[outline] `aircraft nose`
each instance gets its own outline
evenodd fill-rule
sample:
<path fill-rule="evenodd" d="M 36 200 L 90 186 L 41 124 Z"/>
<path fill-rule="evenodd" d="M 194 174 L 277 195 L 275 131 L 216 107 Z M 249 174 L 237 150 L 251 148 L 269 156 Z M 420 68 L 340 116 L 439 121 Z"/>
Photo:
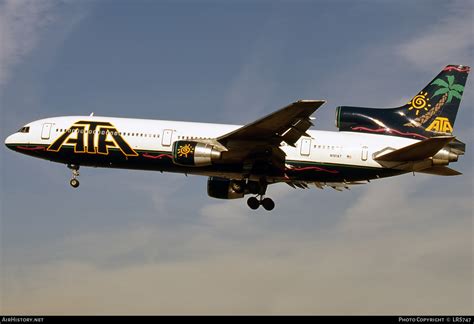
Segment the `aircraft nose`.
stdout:
<path fill-rule="evenodd" d="M 13 134 L 9 136 L 5 139 L 5 144 L 8 148 L 12 148 L 10 147 L 13 143 L 14 145 L 14 138 L 15 134 Z"/>

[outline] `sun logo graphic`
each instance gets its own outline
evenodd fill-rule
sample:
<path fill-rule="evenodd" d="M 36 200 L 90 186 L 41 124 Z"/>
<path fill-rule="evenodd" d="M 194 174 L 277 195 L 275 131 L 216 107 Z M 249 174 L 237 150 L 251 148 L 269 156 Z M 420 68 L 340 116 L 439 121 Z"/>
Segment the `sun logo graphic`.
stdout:
<path fill-rule="evenodd" d="M 428 93 L 423 91 L 417 95 L 409 102 L 407 103 L 411 106 L 408 109 L 409 111 L 415 109 L 416 111 L 416 116 L 418 116 L 420 111 L 422 109 L 426 111 L 432 106 L 429 102 L 429 98 L 427 97 Z"/>
<path fill-rule="evenodd" d="M 184 144 L 186 145 L 180 145 L 177 151 L 179 157 L 183 157 L 188 158 L 188 154 L 192 154 L 194 152 L 194 148 L 189 144 Z"/>

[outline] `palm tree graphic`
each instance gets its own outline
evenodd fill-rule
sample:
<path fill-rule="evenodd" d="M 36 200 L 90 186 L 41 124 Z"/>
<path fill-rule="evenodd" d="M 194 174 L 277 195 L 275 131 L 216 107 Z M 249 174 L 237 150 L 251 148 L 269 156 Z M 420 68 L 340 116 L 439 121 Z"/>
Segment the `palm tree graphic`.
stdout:
<path fill-rule="evenodd" d="M 438 102 L 432 109 L 425 114 L 419 117 L 415 118 L 414 122 L 415 121 L 418 123 L 423 124 L 429 120 L 430 120 L 432 116 L 436 114 L 442 106 L 446 103 L 450 103 L 454 97 L 461 100 L 461 94 L 464 90 L 464 86 L 459 84 L 454 84 L 455 78 L 453 75 L 446 76 L 447 82 L 440 78 L 437 79 L 432 82 L 431 85 L 438 85 L 440 88 L 435 92 L 431 98 L 442 95 L 441 99 Z"/>

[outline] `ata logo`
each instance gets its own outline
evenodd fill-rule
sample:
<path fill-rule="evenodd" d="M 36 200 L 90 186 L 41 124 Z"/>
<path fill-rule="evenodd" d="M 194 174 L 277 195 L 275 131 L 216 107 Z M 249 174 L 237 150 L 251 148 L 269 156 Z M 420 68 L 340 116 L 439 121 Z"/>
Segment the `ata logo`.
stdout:
<path fill-rule="evenodd" d="M 437 117 L 429 126 L 426 130 L 429 131 L 435 132 L 452 133 L 453 129 L 448 119 L 449 118 L 441 117 Z"/>
<path fill-rule="evenodd" d="M 63 145 L 74 145 L 74 153 L 83 153 L 109 155 L 109 148 L 118 149 L 126 156 L 136 156 L 138 155 L 123 138 L 112 124 L 108 122 L 79 121 L 75 123 L 68 129 L 46 149 L 49 151 L 57 152 L 61 149 Z"/>

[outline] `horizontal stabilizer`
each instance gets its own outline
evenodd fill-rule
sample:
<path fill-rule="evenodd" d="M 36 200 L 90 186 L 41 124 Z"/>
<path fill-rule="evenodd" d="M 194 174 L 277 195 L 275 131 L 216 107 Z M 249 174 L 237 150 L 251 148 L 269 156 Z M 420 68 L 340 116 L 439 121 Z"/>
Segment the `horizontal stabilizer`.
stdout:
<path fill-rule="evenodd" d="M 435 166 L 430 168 L 421 170 L 422 171 L 417 171 L 417 172 L 429 174 L 445 176 L 450 176 L 461 175 L 462 173 L 448 167 L 444 166 Z"/>
<path fill-rule="evenodd" d="M 412 161 L 417 161 L 426 159 L 433 156 L 446 145 L 450 142 L 456 137 L 453 136 L 441 136 L 437 137 L 433 137 L 402 148 L 373 158 L 377 161 L 395 161 L 399 162 Z"/>

